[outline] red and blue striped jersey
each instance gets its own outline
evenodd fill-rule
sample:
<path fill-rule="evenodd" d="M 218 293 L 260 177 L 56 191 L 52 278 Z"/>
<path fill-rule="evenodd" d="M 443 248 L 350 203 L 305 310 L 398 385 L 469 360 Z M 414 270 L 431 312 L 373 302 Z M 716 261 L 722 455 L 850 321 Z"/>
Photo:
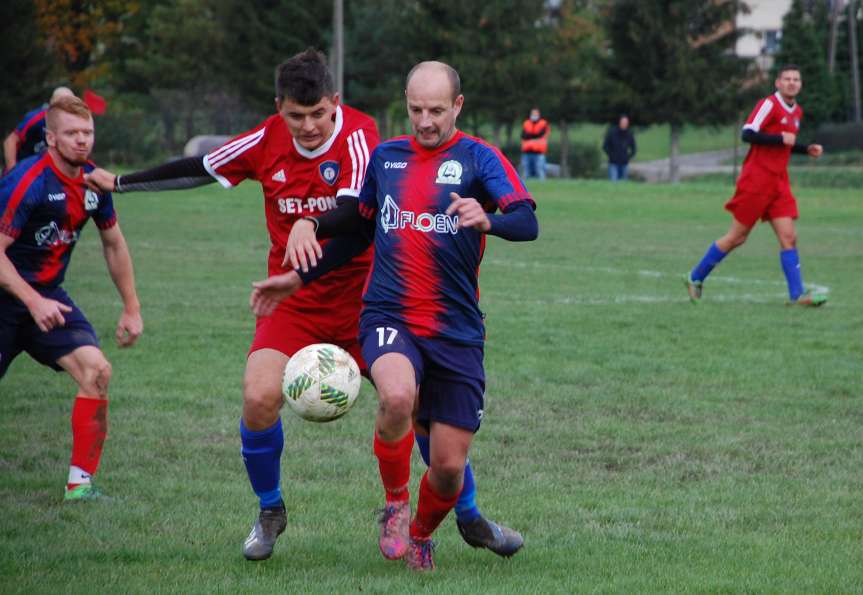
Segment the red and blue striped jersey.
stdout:
<path fill-rule="evenodd" d="M 44 105 L 27 113 L 15 129 L 16 136 L 18 137 L 17 160 L 20 161 L 33 155 L 43 153 L 47 148 L 45 134 L 47 106 Z"/>
<path fill-rule="evenodd" d="M 362 216 L 375 221 L 375 246 L 374 259 L 363 300 L 363 317 L 381 315 L 404 323 L 416 336 L 442 338 L 466 344 L 483 345 L 484 326 L 479 305 L 478 275 L 485 244 L 485 235 L 471 228 L 458 229 L 458 216 L 444 213 L 452 201 L 450 192 L 477 199 L 488 212 L 503 210 L 516 201 L 529 201 L 534 208 L 533 200 L 512 166 L 499 150 L 483 141 L 457 131 L 450 141 L 434 149 L 425 149 L 411 137 L 399 137 L 381 144 L 373 153 L 359 199 L 359 209 Z"/>
<path fill-rule="evenodd" d="M 56 167 L 50 153 L 28 158 L 0 181 L 0 232 L 15 239 L 5 252 L 21 276 L 33 286 L 54 287 L 62 284 L 73 248 L 86 222 L 92 217 L 99 229 L 108 229 L 117 223 L 111 194 L 98 194 L 85 187 L 83 173 L 91 171 L 96 167 L 92 164 L 85 165 L 77 178 L 69 178 Z"/>

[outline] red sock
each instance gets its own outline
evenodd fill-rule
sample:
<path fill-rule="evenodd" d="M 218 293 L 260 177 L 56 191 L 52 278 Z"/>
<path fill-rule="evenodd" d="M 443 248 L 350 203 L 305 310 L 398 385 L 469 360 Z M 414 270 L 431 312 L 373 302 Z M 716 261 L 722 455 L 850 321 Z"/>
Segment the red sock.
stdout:
<path fill-rule="evenodd" d="M 82 483 L 86 483 L 90 476 L 94 475 L 98 468 L 104 442 L 107 435 L 107 421 L 108 401 L 104 399 L 90 398 L 80 394 L 75 398 L 71 419 L 73 442 L 70 466 L 70 478 L 67 488 L 72 489 Z"/>
<path fill-rule="evenodd" d="M 421 479 L 418 502 L 416 515 L 410 526 L 410 535 L 412 539 L 424 540 L 430 538 L 434 531 L 455 505 L 458 499 L 458 493 L 450 498 L 445 498 L 439 495 L 432 487 L 428 479 L 428 470 Z"/>
<path fill-rule="evenodd" d="M 378 459 L 379 469 L 386 496 L 386 503 L 409 501 L 408 485 L 410 477 L 410 459 L 414 441 L 414 433 L 412 428 L 404 437 L 393 442 L 383 441 L 375 432 L 374 445 L 374 453 Z"/>

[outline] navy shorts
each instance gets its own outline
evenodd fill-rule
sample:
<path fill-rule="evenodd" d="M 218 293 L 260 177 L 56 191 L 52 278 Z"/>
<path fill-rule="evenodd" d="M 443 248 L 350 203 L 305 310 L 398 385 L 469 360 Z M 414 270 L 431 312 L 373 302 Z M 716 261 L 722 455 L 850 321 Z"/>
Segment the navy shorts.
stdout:
<path fill-rule="evenodd" d="M 378 318 L 360 321 L 360 340 L 363 357 L 370 371 L 375 360 L 386 353 L 399 353 L 407 357 L 413 365 L 417 382 L 420 387 L 417 422 L 429 429 L 431 421 L 447 424 L 473 432 L 478 430 L 483 416 L 485 381 L 483 362 L 483 347 L 463 344 L 444 339 L 419 337 L 410 332 L 403 324 Z"/>
<path fill-rule="evenodd" d="M 100 347 L 95 331 L 83 313 L 74 303 L 61 287 L 49 289 L 37 289 L 42 296 L 66 304 L 72 308 L 72 312 L 64 313 L 65 326 L 56 327 L 46 333 L 41 331 L 22 302 L 7 292 L 0 290 L 0 379 L 4 376 L 13 359 L 23 351 L 29 354 L 37 361 L 58 371 L 63 369 L 56 364 L 57 360 L 82 346 L 90 345 Z"/>

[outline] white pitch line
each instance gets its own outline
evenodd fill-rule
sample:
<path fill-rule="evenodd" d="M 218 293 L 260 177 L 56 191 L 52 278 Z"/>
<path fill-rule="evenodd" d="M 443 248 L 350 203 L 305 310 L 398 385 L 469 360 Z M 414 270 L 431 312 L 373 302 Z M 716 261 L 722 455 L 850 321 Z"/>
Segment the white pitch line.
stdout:
<path fill-rule="evenodd" d="M 610 267 L 597 267 L 576 265 L 560 263 L 554 263 L 511 261 L 496 259 L 483 260 L 483 264 L 489 264 L 493 266 L 501 266 L 511 268 L 526 268 L 551 269 L 618 274 L 636 274 L 643 277 L 660 278 L 683 278 L 683 273 L 670 273 L 648 270 L 639 270 L 635 271 Z M 730 276 L 710 275 L 711 286 L 714 282 L 754 285 L 786 286 L 785 282 L 781 280 L 748 279 Z M 813 283 L 806 283 L 807 288 L 819 293 L 829 294 L 830 290 L 829 286 Z M 711 300 L 718 298 L 711 295 Z"/>

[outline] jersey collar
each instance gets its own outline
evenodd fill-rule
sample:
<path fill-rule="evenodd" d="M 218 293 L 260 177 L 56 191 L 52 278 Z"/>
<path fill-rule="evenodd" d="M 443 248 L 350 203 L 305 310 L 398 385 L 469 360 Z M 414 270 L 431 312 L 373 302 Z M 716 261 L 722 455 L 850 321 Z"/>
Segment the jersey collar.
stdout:
<path fill-rule="evenodd" d="M 796 105 L 789 105 L 787 104 L 779 91 L 776 91 L 774 94 L 776 98 L 780 104 L 787 112 L 791 113 L 794 109 Z"/>
<path fill-rule="evenodd" d="M 410 135 L 410 143 L 414 150 L 418 154 L 430 156 L 448 149 L 454 145 L 466 135 L 460 130 L 456 129 L 455 133 L 452 138 L 442 145 L 431 149 L 424 147 L 417 142 L 415 135 Z"/>
<path fill-rule="evenodd" d="M 311 151 L 304 148 L 292 137 L 292 141 L 295 148 L 300 155 L 308 159 L 313 159 L 319 157 L 329 151 L 341 131 L 343 124 L 343 114 L 340 104 L 336 108 L 336 112 L 333 132 L 327 141 L 315 150 Z"/>

